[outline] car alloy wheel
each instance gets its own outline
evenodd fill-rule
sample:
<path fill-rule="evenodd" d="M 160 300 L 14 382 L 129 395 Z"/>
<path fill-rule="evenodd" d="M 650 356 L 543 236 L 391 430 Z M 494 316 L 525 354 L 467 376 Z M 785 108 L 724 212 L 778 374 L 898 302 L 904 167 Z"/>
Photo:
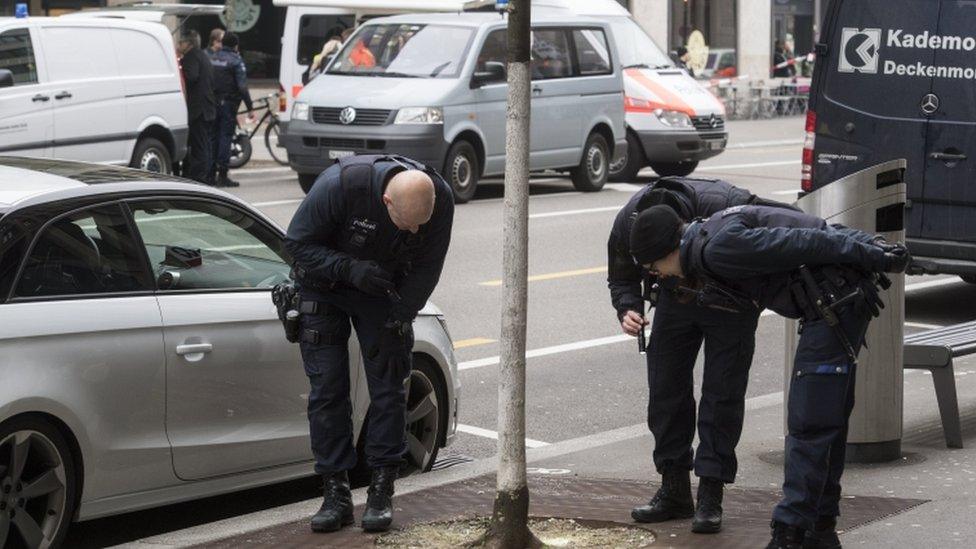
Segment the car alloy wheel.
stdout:
<path fill-rule="evenodd" d="M 20 430 L 7 435 L 0 443 L 0 547 L 14 547 L 19 545 L 31 548 L 46 548 L 53 544 L 64 521 L 69 520 L 66 516 L 68 489 L 65 462 L 56 445 L 45 434 L 32 430 Z"/>
<path fill-rule="evenodd" d="M 440 429 L 441 411 L 442 404 L 439 400 L 434 381 L 425 372 L 418 369 L 413 369 L 410 376 L 407 403 L 407 419 L 406 434 L 408 449 L 407 457 L 408 465 L 408 473 L 428 470 L 431 466 L 437 452 Z"/>

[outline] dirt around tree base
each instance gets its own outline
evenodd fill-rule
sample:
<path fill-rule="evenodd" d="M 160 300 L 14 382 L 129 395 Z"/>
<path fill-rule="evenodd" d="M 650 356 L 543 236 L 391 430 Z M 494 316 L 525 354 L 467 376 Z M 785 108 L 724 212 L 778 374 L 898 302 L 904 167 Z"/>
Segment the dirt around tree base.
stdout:
<path fill-rule="evenodd" d="M 638 528 L 605 524 L 588 524 L 571 519 L 530 519 L 530 528 L 546 548 L 640 548 L 652 546 L 655 539 L 652 532 Z M 382 547 L 429 549 L 448 549 L 477 547 L 476 543 L 486 531 L 489 523 L 489 518 L 477 518 L 419 524 L 378 537 L 375 544 Z"/>

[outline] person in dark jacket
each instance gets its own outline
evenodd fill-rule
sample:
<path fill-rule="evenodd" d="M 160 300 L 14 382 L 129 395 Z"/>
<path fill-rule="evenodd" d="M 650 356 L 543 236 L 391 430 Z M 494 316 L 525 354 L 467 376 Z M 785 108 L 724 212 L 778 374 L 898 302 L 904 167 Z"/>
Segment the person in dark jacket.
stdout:
<path fill-rule="evenodd" d="M 351 321 L 362 351 L 370 401 L 365 428 L 365 455 L 373 474 L 362 525 L 367 531 L 386 531 L 392 520 L 391 500 L 395 480 L 406 451 L 405 423 L 406 403 L 404 383 L 411 369 L 412 323 L 439 281 L 450 240 L 454 210 L 452 190 L 439 174 L 403 156 L 362 155 L 345 158 L 322 173 L 297 210 L 286 235 L 286 247 L 291 254 L 301 302 L 302 354 L 311 389 L 307 405 L 315 469 L 325 480 L 324 503 L 310 523 L 313 531 L 335 531 L 353 522 L 348 473 L 357 463 L 351 416 L 348 345 Z"/>
<path fill-rule="evenodd" d="M 744 310 L 770 309 L 780 315 L 801 320 L 800 337 L 795 357 L 788 398 L 784 496 L 773 512 L 772 537 L 767 549 L 839 547 L 836 530 L 849 415 L 853 407 L 856 359 L 871 317 L 883 306 L 878 289 L 888 280 L 878 273 L 904 272 L 911 257 L 903 245 L 886 243 L 881 237 L 844 227 L 828 225 L 823 219 L 787 209 L 758 206 L 735 206 L 688 225 L 670 209 L 658 205 L 641 212 L 632 225 L 631 253 L 644 268 L 662 278 L 675 278 L 696 289 L 701 302 L 716 300 Z"/>
<path fill-rule="evenodd" d="M 776 40 L 775 43 L 773 61 L 773 76 L 780 78 L 788 78 L 796 75 L 796 69 L 795 64 L 791 63 L 794 59 L 794 54 L 787 44 L 782 40 Z"/>
<path fill-rule="evenodd" d="M 189 30 L 181 34 L 178 45 L 181 56 L 180 65 L 185 85 L 185 95 L 188 117 L 188 153 L 182 164 L 182 175 L 205 184 L 211 183 L 210 170 L 212 147 L 212 136 L 211 129 L 216 116 L 216 103 L 213 88 L 214 84 L 213 69 L 207 56 L 200 48 L 200 36 L 195 30 Z"/>
<path fill-rule="evenodd" d="M 661 487 L 648 504 L 633 508 L 632 517 L 639 522 L 657 522 L 694 516 L 692 531 L 700 533 L 714 533 L 721 529 L 724 484 L 734 482 L 737 469 L 735 450 L 743 426 L 744 400 L 753 353 L 758 311 L 720 311 L 702 307 L 681 295 L 676 287 L 664 289 L 654 277 L 643 276 L 630 251 L 631 226 L 640 212 L 656 204 L 667 205 L 686 221 L 709 216 L 730 206 L 763 203 L 789 208 L 786 204 L 764 201 L 748 191 L 721 180 L 684 177 L 666 177 L 636 193 L 617 215 L 608 242 L 608 283 L 612 302 L 624 333 L 635 336 L 645 327 L 643 286 L 655 295 L 651 305 L 657 308 L 646 354 L 649 394 L 647 421 L 655 440 L 654 464 L 662 479 Z M 703 342 L 705 347 L 702 397 L 698 409 L 697 429 L 700 442 L 696 454 L 691 450 L 696 428 L 693 370 Z M 697 507 L 692 498 L 689 471 L 693 466 L 699 481 Z"/>
<path fill-rule="evenodd" d="M 227 31 L 223 36 L 221 49 L 215 52 L 210 59 L 214 69 L 214 92 L 218 103 L 217 116 L 214 125 L 214 168 L 210 171 L 215 172 L 214 185 L 220 187 L 236 187 L 240 184 L 228 177 L 231 146 L 237 123 L 237 114 L 242 100 L 248 112 L 254 109 L 247 82 L 245 64 L 238 52 L 239 39 L 237 35 Z M 254 115 L 249 112 L 248 117 L 253 121 Z"/>

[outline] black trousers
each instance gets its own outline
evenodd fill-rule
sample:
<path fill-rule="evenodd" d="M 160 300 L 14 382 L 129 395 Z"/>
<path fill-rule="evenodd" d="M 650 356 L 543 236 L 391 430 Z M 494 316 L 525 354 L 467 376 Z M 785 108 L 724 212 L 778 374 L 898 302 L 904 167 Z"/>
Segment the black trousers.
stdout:
<path fill-rule="evenodd" d="M 188 152 L 182 166 L 182 176 L 206 184 L 212 183 L 210 174 L 211 156 L 213 147 L 212 138 L 212 131 L 213 121 L 207 121 L 202 115 L 189 122 L 188 141 Z"/>
<path fill-rule="evenodd" d="M 305 369 L 310 382 L 308 413 L 312 449 L 317 473 L 324 474 L 352 470 L 358 462 L 353 436 L 349 349 L 348 340 L 354 327 L 359 341 L 371 401 L 367 415 L 365 451 L 368 465 L 372 468 L 401 465 L 407 449 L 406 436 L 406 392 L 404 384 L 410 372 L 409 364 L 399 369 L 366 358 L 378 340 L 380 330 L 388 317 L 390 306 L 388 298 L 372 297 L 353 289 L 342 288 L 325 293 L 303 288 L 299 291 L 302 300 L 324 303 L 316 314 L 301 314 L 301 328 L 318 332 L 321 340 L 317 343 L 303 341 L 300 345 Z"/>
<path fill-rule="evenodd" d="M 655 439 L 654 462 L 659 473 L 670 467 L 688 470 L 693 466 L 697 476 L 716 478 L 728 483 L 734 482 L 737 469 L 735 450 L 742 431 L 744 412 L 744 401 L 753 354 L 759 312 L 733 313 L 680 303 L 669 293 L 663 291 L 655 310 L 646 358 L 649 390 L 648 425 Z M 696 424 L 693 370 L 703 341 L 705 352 L 701 400 L 698 405 L 697 424 L 700 443 L 693 458 L 692 447 Z"/>
<path fill-rule="evenodd" d="M 817 517 L 839 517 L 840 481 L 844 468 L 848 421 L 854 405 L 856 365 L 850 362 L 836 332 L 822 320 L 803 322 L 790 383 L 787 413 L 787 435 L 785 445 L 785 477 L 783 487 L 784 496 L 773 512 L 774 520 L 809 530 L 813 529 Z M 865 308 L 856 303 L 838 311 L 842 327 L 854 349 L 860 349 L 871 317 Z"/>

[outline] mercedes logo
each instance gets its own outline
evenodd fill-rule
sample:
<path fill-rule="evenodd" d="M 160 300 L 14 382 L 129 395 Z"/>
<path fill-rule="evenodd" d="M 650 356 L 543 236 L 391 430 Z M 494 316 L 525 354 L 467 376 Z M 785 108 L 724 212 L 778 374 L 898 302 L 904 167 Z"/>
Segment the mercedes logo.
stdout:
<path fill-rule="evenodd" d="M 356 110 L 352 107 L 347 107 L 342 109 L 339 115 L 339 120 L 342 124 L 347 125 L 351 124 L 355 121 L 356 117 Z"/>
<path fill-rule="evenodd" d="M 716 115 L 712 114 L 709 121 L 709 124 L 712 129 L 714 129 L 718 127 L 720 120 Z"/>
<path fill-rule="evenodd" d="M 938 97 L 934 94 L 928 94 L 923 97 L 921 102 L 920 107 L 923 113 L 927 115 L 931 115 L 939 109 L 940 105 L 940 101 Z"/>

